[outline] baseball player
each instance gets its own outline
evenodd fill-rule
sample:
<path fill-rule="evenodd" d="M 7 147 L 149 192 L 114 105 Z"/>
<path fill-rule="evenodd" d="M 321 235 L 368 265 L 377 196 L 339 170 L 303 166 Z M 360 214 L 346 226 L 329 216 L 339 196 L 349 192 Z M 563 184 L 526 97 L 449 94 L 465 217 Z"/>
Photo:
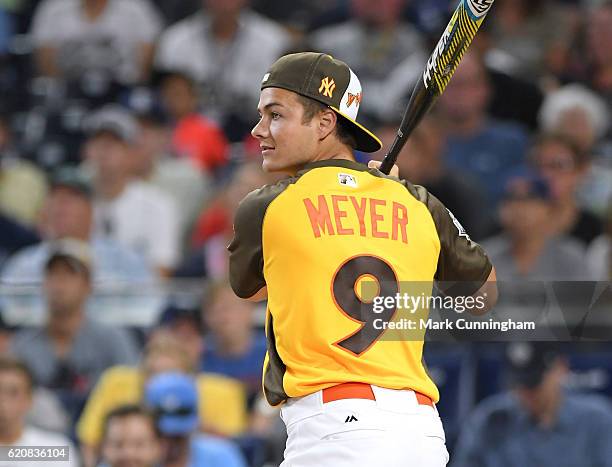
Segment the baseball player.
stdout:
<path fill-rule="evenodd" d="M 280 405 L 288 436 L 283 467 L 402 466 L 441 467 L 448 462 L 444 431 L 435 406 L 440 397 L 422 362 L 422 339 L 389 339 L 382 327 L 394 320 L 396 309 L 374 314 L 371 301 L 362 297 L 363 281 L 374 283 L 380 295 L 393 295 L 405 282 L 462 281 L 461 293 L 486 297 L 487 309 L 496 301 L 495 272 L 483 249 L 471 240 L 451 213 L 425 189 L 355 162 L 353 151 L 375 152 L 382 147 L 378 138 L 355 120 L 363 96 L 359 80 L 346 64 L 327 55 L 309 52 L 282 56 L 263 77 L 259 106 L 260 120 L 251 132 L 260 141 L 264 171 L 290 173 L 290 178 L 250 193 L 241 203 L 235 216 L 235 234 L 230 246 L 230 280 L 235 293 L 242 298 L 267 301 L 266 333 L 269 344 L 263 372 L 263 390 L 270 405 Z"/>

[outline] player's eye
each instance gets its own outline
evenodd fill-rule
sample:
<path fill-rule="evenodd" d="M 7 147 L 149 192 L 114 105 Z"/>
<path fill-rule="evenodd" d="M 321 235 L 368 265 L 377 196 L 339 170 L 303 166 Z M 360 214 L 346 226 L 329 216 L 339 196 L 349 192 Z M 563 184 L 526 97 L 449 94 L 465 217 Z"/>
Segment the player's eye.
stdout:
<path fill-rule="evenodd" d="M 276 113 L 277 112 L 273 112 L 271 113 L 271 117 L 273 120 L 277 120 L 281 117 L 280 114 Z"/>

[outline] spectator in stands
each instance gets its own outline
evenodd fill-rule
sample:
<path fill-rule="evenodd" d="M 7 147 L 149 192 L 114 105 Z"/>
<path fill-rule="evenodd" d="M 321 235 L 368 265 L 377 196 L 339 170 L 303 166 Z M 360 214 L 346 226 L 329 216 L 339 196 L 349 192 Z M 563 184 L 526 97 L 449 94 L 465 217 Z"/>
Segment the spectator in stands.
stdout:
<path fill-rule="evenodd" d="M 44 174 L 34 165 L 20 158 L 14 147 L 13 137 L 7 118 L 0 115 L 0 214 L 7 216 L 20 223 L 30 226 L 35 224 L 47 192 L 47 185 Z"/>
<path fill-rule="evenodd" d="M 37 385 L 32 391 L 32 396 L 31 407 L 26 418 L 26 423 L 35 427 L 40 428 L 45 430 L 69 434 L 69 419 L 59 400 L 51 390 Z M 14 326 L 10 325 L 3 316 L 2 310 L 0 310 L 0 356 L 10 354 L 11 344 L 15 330 Z"/>
<path fill-rule="evenodd" d="M 498 122 L 489 118 L 486 111 L 490 97 L 490 88 L 481 58 L 473 52 L 468 52 L 464 57 L 445 92 L 441 97 L 439 103 L 440 118 L 448 135 L 444 155 L 447 164 L 452 170 L 466 171 L 481 183 L 486 192 L 491 208 L 496 206 L 501 197 L 506 174 L 523 163 L 527 142 L 527 136 L 524 130 L 515 124 Z"/>
<path fill-rule="evenodd" d="M 612 411 L 609 401 L 596 396 L 575 394 L 562 390 L 568 370 L 566 361 L 550 344 L 524 343 L 513 343 L 508 347 L 509 373 L 513 391 L 492 396 L 479 404 L 463 427 L 454 455 L 453 467 L 499 467 L 511 465 L 525 467 L 558 467 L 567 466 L 596 467 L 612 466 Z"/>
<path fill-rule="evenodd" d="M 90 391 L 104 370 L 113 365 L 134 363 L 136 359 L 136 351 L 133 341 L 122 331 L 98 323 L 85 316 L 85 306 L 91 291 L 92 258 L 88 245 L 82 241 L 66 239 L 58 242 L 53 246 L 45 267 L 45 280 L 44 289 L 47 307 L 47 321 L 43 326 L 23 330 L 17 333 L 12 343 L 12 350 L 31 370 L 38 384 L 55 390 L 71 416 L 75 419 Z"/>
<path fill-rule="evenodd" d="M 110 412 L 105 419 L 101 449 L 103 465 L 107 467 L 159 467 L 162 457 L 160 432 L 157 428 L 155 415 L 151 412 L 138 405 L 124 405 Z"/>
<path fill-rule="evenodd" d="M 535 173 L 525 169 L 510 175 L 505 185 L 503 200 L 500 205 L 500 219 L 503 229 L 501 234 L 482 243 L 495 265 L 500 280 L 525 279 L 537 280 L 580 281 L 591 280 L 591 275 L 584 258 L 584 248 L 579 242 L 565 237 L 553 235 L 550 230 L 551 214 L 550 188 L 546 181 Z"/>
<path fill-rule="evenodd" d="M 204 434 L 197 434 L 199 396 L 195 382 L 191 377 L 184 374 L 171 372 L 156 375 L 145 386 L 145 400 L 147 405 L 158 414 L 157 427 L 162 435 L 162 466 L 167 467 L 247 467 L 238 448 L 230 441 Z"/>
<path fill-rule="evenodd" d="M 204 172 L 213 173 L 224 166 L 228 162 L 229 146 L 226 137 L 218 126 L 199 112 L 199 100 L 197 83 L 185 73 L 176 71 L 165 73 L 161 81 L 161 94 L 163 106 L 169 115 L 173 124 L 172 135 L 172 149 L 176 156 L 189 160 L 196 167 Z"/>
<path fill-rule="evenodd" d="M 53 77 L 64 78 L 70 81 L 88 79 L 115 81 L 124 84 L 131 84 L 142 81 L 146 81 L 149 75 L 154 53 L 154 44 L 162 26 L 158 13 L 147 0 L 133 0 L 126 2 L 119 0 L 44 0 L 39 5 L 34 16 L 31 32 L 34 41 L 36 63 L 41 74 Z"/>
<path fill-rule="evenodd" d="M 495 3 L 495 14 L 488 19 L 488 28 L 491 32 L 493 44 L 490 58 L 504 64 L 505 71 L 526 80 L 534 81 L 550 75 L 555 76 L 561 75 L 567 65 L 569 57 L 569 49 L 576 32 L 571 23 L 567 12 L 553 2 L 546 0 L 502 0 Z"/>
<path fill-rule="evenodd" d="M 171 198 L 145 182 L 133 179 L 131 171 L 131 159 L 138 134 L 138 127 L 136 121 L 128 111 L 118 106 L 109 105 L 94 113 L 85 124 L 90 137 L 85 144 L 84 153 L 86 160 L 93 169 L 95 193 L 94 209 L 95 233 L 101 236 L 115 239 L 126 248 L 130 248 L 144 256 L 163 275 L 169 274 L 176 264 L 180 255 L 179 220 L 178 211 Z"/>
<path fill-rule="evenodd" d="M 537 115 L 544 99 L 544 91 L 537 82 L 524 79 L 513 75 L 512 67 L 508 67 L 504 56 L 497 53 L 494 49 L 490 33 L 487 27 L 491 23 L 487 20 L 474 39 L 471 49 L 483 58 L 487 73 L 491 94 L 487 111 L 491 118 L 499 120 L 510 120 L 522 125 L 530 131 L 535 131 L 538 127 Z"/>
<path fill-rule="evenodd" d="M 163 69 L 181 71 L 197 80 L 204 94 L 203 103 L 207 116 L 223 127 L 231 141 L 240 141 L 250 130 L 257 117 L 255 110 L 259 97 L 259 84 L 269 65 L 289 47 L 290 37 L 284 29 L 272 21 L 253 12 L 247 8 L 248 0 L 202 0 L 202 10 L 168 28 L 161 37 L 156 62 Z"/>
<path fill-rule="evenodd" d="M 612 170 L 611 157 L 606 155 L 606 136 L 610 129 L 612 114 L 609 104 L 595 93 L 577 84 L 569 84 L 548 95 L 540 111 L 538 118 L 543 131 L 563 134 L 573 141 L 583 153 L 591 156 L 592 161 L 591 168 L 585 175 L 583 182 L 577 192 L 582 204 L 598 214 L 604 215 L 608 201 L 612 196 Z"/>
<path fill-rule="evenodd" d="M 587 260 L 596 280 L 603 281 L 608 281 L 612 280 L 612 199 L 608 208 L 606 232 L 593 241 L 587 252 Z"/>
<path fill-rule="evenodd" d="M 93 223 L 92 188 L 88 180 L 81 171 L 71 168 L 62 168 L 55 173 L 51 179 L 50 192 L 42 214 L 41 231 L 44 240 L 39 244 L 20 250 L 7 260 L 2 271 L 2 280 L 10 284 L 36 284 L 42 282 L 44 269 L 52 243 L 58 240 L 69 238 L 89 242 L 95 266 L 92 278 L 94 285 L 110 283 L 132 284 L 150 282 L 154 277 L 152 271 L 140 256 L 128 249 L 119 245 L 115 240 L 93 234 Z"/>
<path fill-rule="evenodd" d="M 139 367 L 116 366 L 106 371 L 93 391 L 86 405 L 77 426 L 77 434 L 83 448 L 84 457 L 90 466 L 94 458 L 101 439 L 104 419 L 109 412 L 122 405 L 142 403 L 145 384 L 154 376 L 163 372 L 181 372 L 185 374 L 192 374 L 196 364 L 191 358 L 182 341 L 170 333 L 158 330 L 151 337 L 146 347 Z M 225 436 L 237 435 L 245 429 L 246 421 L 246 405 L 244 391 L 240 383 L 229 378 L 218 375 L 200 373 L 195 376 L 199 402 L 198 411 L 201 430 Z"/>
<path fill-rule="evenodd" d="M 557 235 L 567 235 L 581 242 L 586 247 L 599 235 L 603 232 L 603 225 L 598 217 L 577 205 L 576 193 L 579 185 L 588 171 L 590 162 L 588 153 L 584 153 L 571 139 L 560 134 L 545 134 L 538 139 L 533 146 L 531 153 L 531 161 L 535 166 L 542 177 L 546 179 L 551 191 L 551 213 L 549 224 L 551 233 Z"/>
<path fill-rule="evenodd" d="M 401 20 L 401 14 L 406 4 L 406 0 L 386 0 L 374 2 L 367 0 L 350 0 L 352 17 L 349 21 L 318 30 L 311 35 L 310 40 L 316 50 L 328 53 L 350 64 L 360 79 L 367 96 L 363 106 L 360 110 L 370 117 L 381 119 L 388 119 L 390 115 L 399 115 L 403 106 L 403 99 L 409 95 L 415 82 L 419 79 L 423 64 L 426 60 L 422 39 L 415 28 Z"/>
<path fill-rule="evenodd" d="M 222 188 L 217 195 L 202 212 L 196 224 L 192 237 L 192 246 L 197 248 L 216 235 L 230 233 L 232 228 L 233 213 L 244 196 L 257 187 L 270 182 L 274 179 L 262 171 L 260 162 L 251 162 L 239 165 L 233 173 L 231 181 L 227 186 Z"/>
<path fill-rule="evenodd" d="M 221 189 L 201 213 L 195 224 L 192 236 L 192 247 L 194 251 L 188 255 L 175 274 L 179 277 L 205 277 L 216 279 L 227 277 L 228 258 L 227 245 L 232 236 L 232 219 L 239 202 L 251 191 L 267 183 L 272 183 L 278 179 L 278 175 L 264 173 L 259 162 L 241 164 L 233 173 L 230 183 Z"/>
<path fill-rule="evenodd" d="M 602 96 L 607 102 L 609 109 L 612 105 L 612 50 L 610 46 L 612 42 L 612 1 L 608 0 L 601 2 L 591 10 L 585 29 L 586 33 L 585 49 L 585 53 L 589 61 L 586 73 L 586 79 L 590 86 Z"/>
<path fill-rule="evenodd" d="M 33 388 L 33 378 L 27 366 L 20 361 L 6 356 L 0 356 L 0 445 L 4 447 L 45 446 L 67 447 L 68 451 L 67 456 L 69 460 L 55 463 L 58 467 L 79 467 L 79 457 L 76 449 L 68 438 L 60 434 L 39 429 L 27 424 L 26 416 L 32 404 Z M 32 463 L 28 461 L 20 461 L 10 460 L 9 464 L 13 467 L 31 467 Z"/>
<path fill-rule="evenodd" d="M 195 362 L 196 367 L 201 359 L 204 348 L 203 323 L 201 313 L 196 303 L 182 303 L 178 302 L 171 302 L 162 312 L 156 332 L 168 333 L 181 343 L 188 356 L 190 362 Z"/>
<path fill-rule="evenodd" d="M 254 316 L 255 304 L 236 297 L 227 281 L 222 281 L 212 285 L 203 306 L 204 320 L 209 332 L 206 338 L 206 344 L 201 366 L 202 371 L 222 374 L 242 381 L 252 399 L 261 391 L 261 377 L 266 348 L 266 339 L 264 334 L 255 330 Z"/>
<path fill-rule="evenodd" d="M 589 153 L 593 152 L 596 144 L 604 138 L 609 130 L 612 116 L 606 102 L 593 92 L 578 84 L 570 84 L 548 94 L 540 110 L 538 118 L 541 130 L 547 132 L 555 132 L 565 135 L 573 141 L 582 152 Z"/>
<path fill-rule="evenodd" d="M 445 134 L 434 116 L 424 119 L 414 131 L 397 160 L 400 176 L 418 185 L 422 185 L 442 202 L 460 221 L 472 239 L 478 241 L 490 233 L 493 222 L 492 217 L 487 217 L 488 205 L 483 191 L 476 180 L 471 179 L 468 175 L 455 170 L 449 170 L 444 161 L 442 152 L 445 145 Z M 385 148 L 380 157 L 387 151 L 396 136 L 400 121 L 395 121 L 380 127 L 376 133 L 381 139 Z"/>
<path fill-rule="evenodd" d="M 193 162 L 185 158 L 177 158 L 172 155 L 170 130 L 160 112 L 150 112 L 138 115 L 139 133 L 133 157 L 132 169 L 134 177 L 150 184 L 171 197 L 178 209 L 181 237 L 191 228 L 194 221 L 211 190 L 211 180 L 207 173 L 197 170 Z"/>

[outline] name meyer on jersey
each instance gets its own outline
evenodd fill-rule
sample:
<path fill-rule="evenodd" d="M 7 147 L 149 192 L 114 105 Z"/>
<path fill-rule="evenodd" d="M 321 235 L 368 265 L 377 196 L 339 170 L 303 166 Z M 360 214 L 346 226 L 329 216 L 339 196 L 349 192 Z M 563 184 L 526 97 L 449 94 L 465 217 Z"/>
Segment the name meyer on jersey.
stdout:
<path fill-rule="evenodd" d="M 306 197 L 303 201 L 312 229 L 315 238 L 319 238 L 323 235 L 355 235 L 386 239 L 398 240 L 404 243 L 408 243 L 407 225 L 408 221 L 408 208 L 399 202 L 382 199 L 341 195 L 320 195 L 315 199 Z"/>

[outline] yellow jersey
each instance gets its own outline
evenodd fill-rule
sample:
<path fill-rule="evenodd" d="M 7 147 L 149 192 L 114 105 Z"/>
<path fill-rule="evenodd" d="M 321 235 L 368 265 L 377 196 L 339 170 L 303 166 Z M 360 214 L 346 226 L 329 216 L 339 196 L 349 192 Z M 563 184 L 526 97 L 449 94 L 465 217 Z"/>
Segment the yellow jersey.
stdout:
<path fill-rule="evenodd" d="M 268 347 L 263 374 L 263 390 L 269 403 L 276 406 L 291 397 L 299 397 L 345 382 L 362 382 L 392 389 L 412 389 L 438 401 L 439 394 L 422 361 L 423 335 L 418 333 L 412 338 L 392 338 L 389 328 L 373 325 L 375 319 L 384 322 L 398 320 L 401 314 L 393 307 L 380 312 L 373 312 L 372 296 L 393 296 L 419 283 L 418 290 L 431 294 L 433 281 L 471 281 L 473 294 L 488 278 L 492 266 L 482 248 L 472 241 L 452 214 L 425 189 L 383 174 L 353 161 L 332 159 L 308 164 L 293 177 L 250 193 L 240 204 L 234 221 L 234 238 L 230 245 L 230 282 L 237 296 L 248 299 L 266 285 L 268 294 L 266 328 Z M 368 283 L 374 286 L 375 292 L 366 293 Z M 424 316 L 429 311 L 424 307 L 417 312 Z"/>

